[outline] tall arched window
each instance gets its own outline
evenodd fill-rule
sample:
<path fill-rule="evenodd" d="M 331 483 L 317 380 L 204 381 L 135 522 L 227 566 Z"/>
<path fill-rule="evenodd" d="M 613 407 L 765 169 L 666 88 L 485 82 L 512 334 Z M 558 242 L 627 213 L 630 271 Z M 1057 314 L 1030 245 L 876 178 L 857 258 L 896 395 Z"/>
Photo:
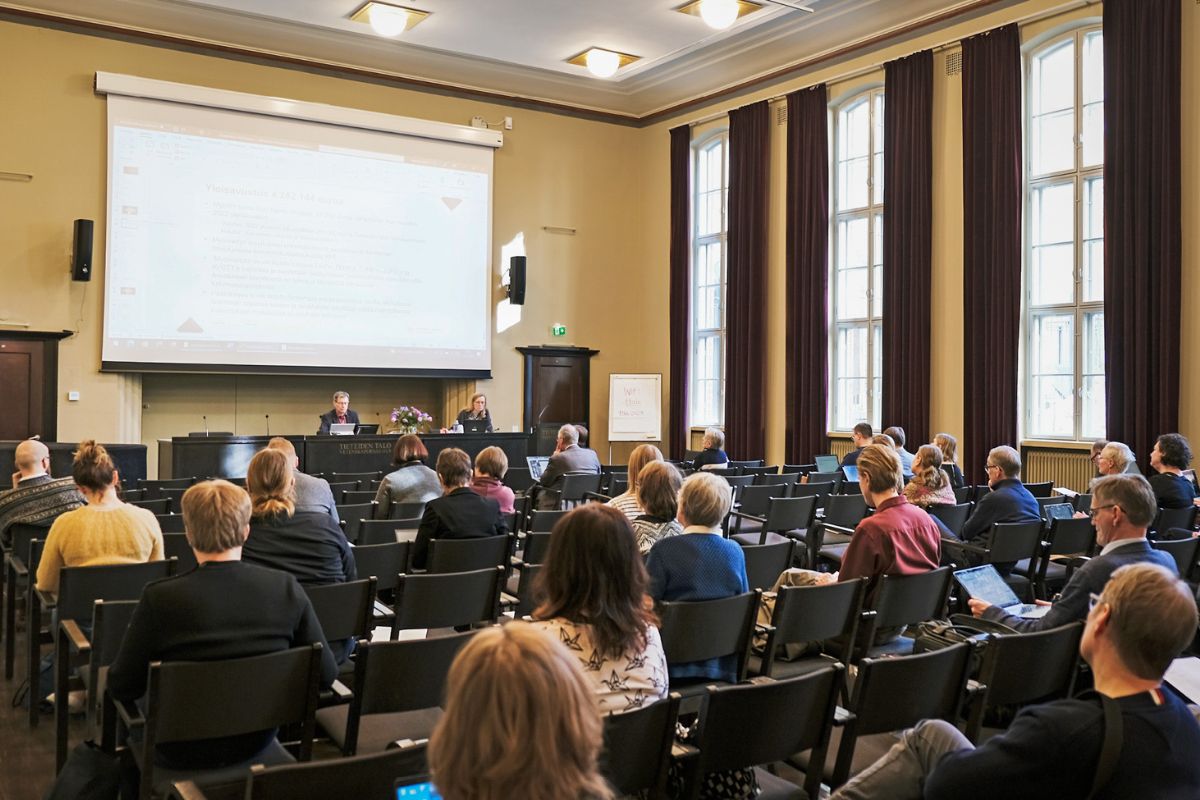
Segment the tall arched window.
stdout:
<path fill-rule="evenodd" d="M 722 425 L 724 421 L 725 309 L 728 177 L 728 130 L 723 130 L 699 140 L 693 147 L 693 210 L 691 280 L 690 420 L 692 426 Z"/>
<path fill-rule="evenodd" d="M 879 427 L 881 402 L 883 174 L 884 89 L 875 87 L 850 98 L 836 107 L 834 145 L 833 239 L 831 315 L 831 392 L 829 417 L 831 430 L 846 431 L 864 419 Z"/>
<path fill-rule="evenodd" d="M 1103 265 L 1103 40 L 1100 28 L 1085 28 L 1054 39 L 1029 52 L 1027 65 L 1025 278 L 1026 336 L 1025 367 L 1026 435 L 1033 438 L 1085 440 L 1105 437 Z"/>

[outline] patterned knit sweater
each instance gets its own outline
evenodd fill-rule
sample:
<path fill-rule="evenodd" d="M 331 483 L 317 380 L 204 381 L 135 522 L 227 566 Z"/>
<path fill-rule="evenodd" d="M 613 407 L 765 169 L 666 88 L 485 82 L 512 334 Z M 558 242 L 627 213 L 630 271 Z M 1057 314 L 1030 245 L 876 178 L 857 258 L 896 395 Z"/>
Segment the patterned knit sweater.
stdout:
<path fill-rule="evenodd" d="M 9 528 L 15 523 L 38 524 L 47 524 L 61 514 L 84 505 L 84 500 L 71 477 L 57 478 L 44 474 L 20 481 L 17 488 L 0 493 L 0 537 L 6 547 L 11 543 Z"/>

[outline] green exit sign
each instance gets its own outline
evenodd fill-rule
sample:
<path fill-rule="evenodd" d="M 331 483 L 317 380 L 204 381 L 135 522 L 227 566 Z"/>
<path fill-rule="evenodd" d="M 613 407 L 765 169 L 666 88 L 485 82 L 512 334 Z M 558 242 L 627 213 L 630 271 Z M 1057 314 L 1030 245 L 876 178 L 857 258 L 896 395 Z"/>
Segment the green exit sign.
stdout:
<path fill-rule="evenodd" d="M 567 329 L 565 325 L 559 324 L 554 324 L 551 328 L 552 335 L 556 337 L 561 337 L 566 335 Z"/>

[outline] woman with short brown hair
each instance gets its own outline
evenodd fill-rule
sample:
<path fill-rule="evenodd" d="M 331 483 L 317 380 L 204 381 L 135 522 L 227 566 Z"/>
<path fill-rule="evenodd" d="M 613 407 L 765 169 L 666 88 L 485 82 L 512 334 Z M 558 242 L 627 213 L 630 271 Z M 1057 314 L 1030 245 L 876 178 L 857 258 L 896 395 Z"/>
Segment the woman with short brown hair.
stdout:
<path fill-rule="evenodd" d="M 392 503 L 426 503 L 442 494 L 441 485 L 435 472 L 424 463 L 430 454 L 417 434 L 405 434 L 398 439 L 393 448 L 393 470 L 381 480 L 375 499 L 378 504 L 377 513 L 380 519 L 389 518 Z"/>

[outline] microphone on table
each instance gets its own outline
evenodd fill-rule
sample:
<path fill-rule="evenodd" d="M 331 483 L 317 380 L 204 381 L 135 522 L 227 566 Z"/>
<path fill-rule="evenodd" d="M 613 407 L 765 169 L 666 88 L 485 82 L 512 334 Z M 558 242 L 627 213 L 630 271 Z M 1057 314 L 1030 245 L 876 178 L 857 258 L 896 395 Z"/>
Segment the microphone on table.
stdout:
<path fill-rule="evenodd" d="M 202 415 L 202 418 L 204 426 L 204 434 L 207 438 L 209 435 L 209 431 L 208 426 L 207 419 L 206 415 Z"/>
<path fill-rule="evenodd" d="M 269 414 L 265 414 L 266 426 L 266 435 L 270 438 L 269 418 L 270 420 Z"/>

